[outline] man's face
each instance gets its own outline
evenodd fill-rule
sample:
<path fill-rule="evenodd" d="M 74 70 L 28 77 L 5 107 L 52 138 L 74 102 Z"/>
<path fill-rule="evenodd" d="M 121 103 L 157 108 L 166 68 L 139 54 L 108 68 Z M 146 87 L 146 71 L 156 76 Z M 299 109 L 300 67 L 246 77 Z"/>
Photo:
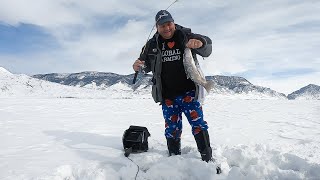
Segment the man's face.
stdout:
<path fill-rule="evenodd" d="M 157 29 L 160 35 L 165 39 L 169 39 L 173 37 L 175 29 L 175 25 L 174 22 L 167 22 L 161 25 L 157 25 Z"/>

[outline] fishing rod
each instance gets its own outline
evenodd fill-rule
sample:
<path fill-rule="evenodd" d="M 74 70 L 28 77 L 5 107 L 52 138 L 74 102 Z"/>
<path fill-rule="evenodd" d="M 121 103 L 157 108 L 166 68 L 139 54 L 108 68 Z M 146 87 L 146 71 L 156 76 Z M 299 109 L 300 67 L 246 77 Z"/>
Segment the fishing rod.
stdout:
<path fill-rule="evenodd" d="M 136 180 L 139 172 L 140 170 L 140 169 L 139 165 L 134 162 L 133 160 L 128 157 L 132 150 L 132 148 L 128 148 L 125 152 L 125 157 L 126 157 L 136 165 L 138 169 L 137 171 L 134 179 Z M 154 30 L 155 27 L 157 22 L 160 20 L 161 16 L 156 20 L 156 22 L 153 26 L 150 32 L 146 42 L 143 48 L 142 53 L 142 55 L 145 51 L 147 43 L 149 40 L 153 30 Z M 138 71 L 135 71 L 134 77 L 133 80 L 133 84 L 135 84 L 137 77 L 139 72 L 142 71 L 143 66 L 140 66 Z M 169 9 L 171 6 L 177 2 L 179 1 L 177 0 L 176 0 L 170 4 L 165 10 Z"/>
<path fill-rule="evenodd" d="M 156 20 L 156 22 L 153 26 L 150 32 L 146 42 L 143 48 L 142 53 L 143 54 L 146 48 L 147 43 L 149 40 L 153 30 L 154 30 L 155 27 L 157 22 L 160 20 L 161 16 Z M 141 72 L 143 68 L 143 66 L 140 66 L 139 70 L 137 72 L 136 70 L 134 76 L 133 80 L 133 84 L 135 84 L 137 77 L 140 71 Z M 177 2 L 179 1 L 177 0 L 176 0 L 170 4 L 165 10 L 167 10 L 173 5 Z"/>

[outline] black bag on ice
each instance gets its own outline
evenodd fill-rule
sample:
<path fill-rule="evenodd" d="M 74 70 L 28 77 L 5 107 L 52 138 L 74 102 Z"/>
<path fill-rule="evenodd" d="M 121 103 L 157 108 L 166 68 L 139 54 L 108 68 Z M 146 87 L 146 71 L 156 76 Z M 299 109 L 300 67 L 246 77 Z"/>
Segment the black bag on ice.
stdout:
<path fill-rule="evenodd" d="M 122 140 L 123 140 L 123 145 L 125 152 L 124 156 L 128 157 L 131 152 L 146 152 L 148 149 L 148 137 L 151 135 L 146 127 L 138 126 L 132 126 L 132 125 L 124 132 Z"/>

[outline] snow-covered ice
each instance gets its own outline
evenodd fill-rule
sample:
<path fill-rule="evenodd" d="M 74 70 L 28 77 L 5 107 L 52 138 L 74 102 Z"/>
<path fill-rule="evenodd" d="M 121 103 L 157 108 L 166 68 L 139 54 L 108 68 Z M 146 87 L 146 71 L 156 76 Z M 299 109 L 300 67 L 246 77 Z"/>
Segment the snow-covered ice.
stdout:
<path fill-rule="evenodd" d="M 246 179 L 320 179 L 320 101 L 256 100 L 227 100 L 207 99 L 204 106 L 205 119 L 209 124 L 209 130 L 215 158 L 221 163 L 223 174 L 216 176 L 213 164 L 201 161 L 190 127 L 185 118 L 182 139 L 182 155 L 168 157 L 165 138 L 163 134 L 164 128 L 164 122 L 161 112 L 161 107 L 150 99 L 135 98 L 125 99 L 106 98 L 102 99 L 91 99 L 29 97 L 2 98 L 0 100 L 0 179 L 38 179 L 71 180 L 75 179 L 92 180 L 134 179 L 137 172 L 137 166 L 123 155 L 122 138 L 123 132 L 131 125 L 138 125 L 147 127 L 151 134 L 149 141 L 149 151 L 144 153 L 129 156 L 141 168 L 136 179 L 229 179 L 233 180 Z"/>
<path fill-rule="evenodd" d="M 15 75 L 0 67 L 0 179 L 9 180 L 25 179 L 58 180 L 100 180 L 134 179 L 139 168 L 137 179 L 199 179 L 203 180 L 212 179 L 228 179 L 232 180 L 245 179 L 320 179 L 320 155 L 319 151 L 320 143 L 320 100 L 299 100 L 289 101 L 253 93 L 249 94 L 211 93 L 204 104 L 205 119 L 210 125 L 209 131 L 215 159 L 222 166 L 223 174 L 216 176 L 214 164 L 201 161 L 188 122 L 184 120 L 184 129 L 182 137 L 182 155 L 168 157 L 165 138 L 163 134 L 164 128 L 164 122 L 160 106 L 151 99 L 150 88 L 140 88 L 133 92 L 131 88 L 124 84 L 120 83 L 102 90 L 93 87 L 87 88 L 71 87 L 32 78 L 23 74 Z M 133 162 L 123 156 L 122 138 L 123 132 L 131 125 L 147 126 L 151 134 L 149 141 L 149 152 L 129 155 Z"/>

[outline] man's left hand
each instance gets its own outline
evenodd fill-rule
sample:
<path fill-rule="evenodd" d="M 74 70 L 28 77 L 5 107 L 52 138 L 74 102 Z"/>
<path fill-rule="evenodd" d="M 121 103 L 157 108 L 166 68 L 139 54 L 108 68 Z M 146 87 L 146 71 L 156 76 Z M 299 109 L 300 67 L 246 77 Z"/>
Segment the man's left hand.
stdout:
<path fill-rule="evenodd" d="M 199 40 L 195 39 L 190 39 L 186 45 L 186 47 L 192 49 L 196 49 L 202 47 L 203 43 Z"/>

